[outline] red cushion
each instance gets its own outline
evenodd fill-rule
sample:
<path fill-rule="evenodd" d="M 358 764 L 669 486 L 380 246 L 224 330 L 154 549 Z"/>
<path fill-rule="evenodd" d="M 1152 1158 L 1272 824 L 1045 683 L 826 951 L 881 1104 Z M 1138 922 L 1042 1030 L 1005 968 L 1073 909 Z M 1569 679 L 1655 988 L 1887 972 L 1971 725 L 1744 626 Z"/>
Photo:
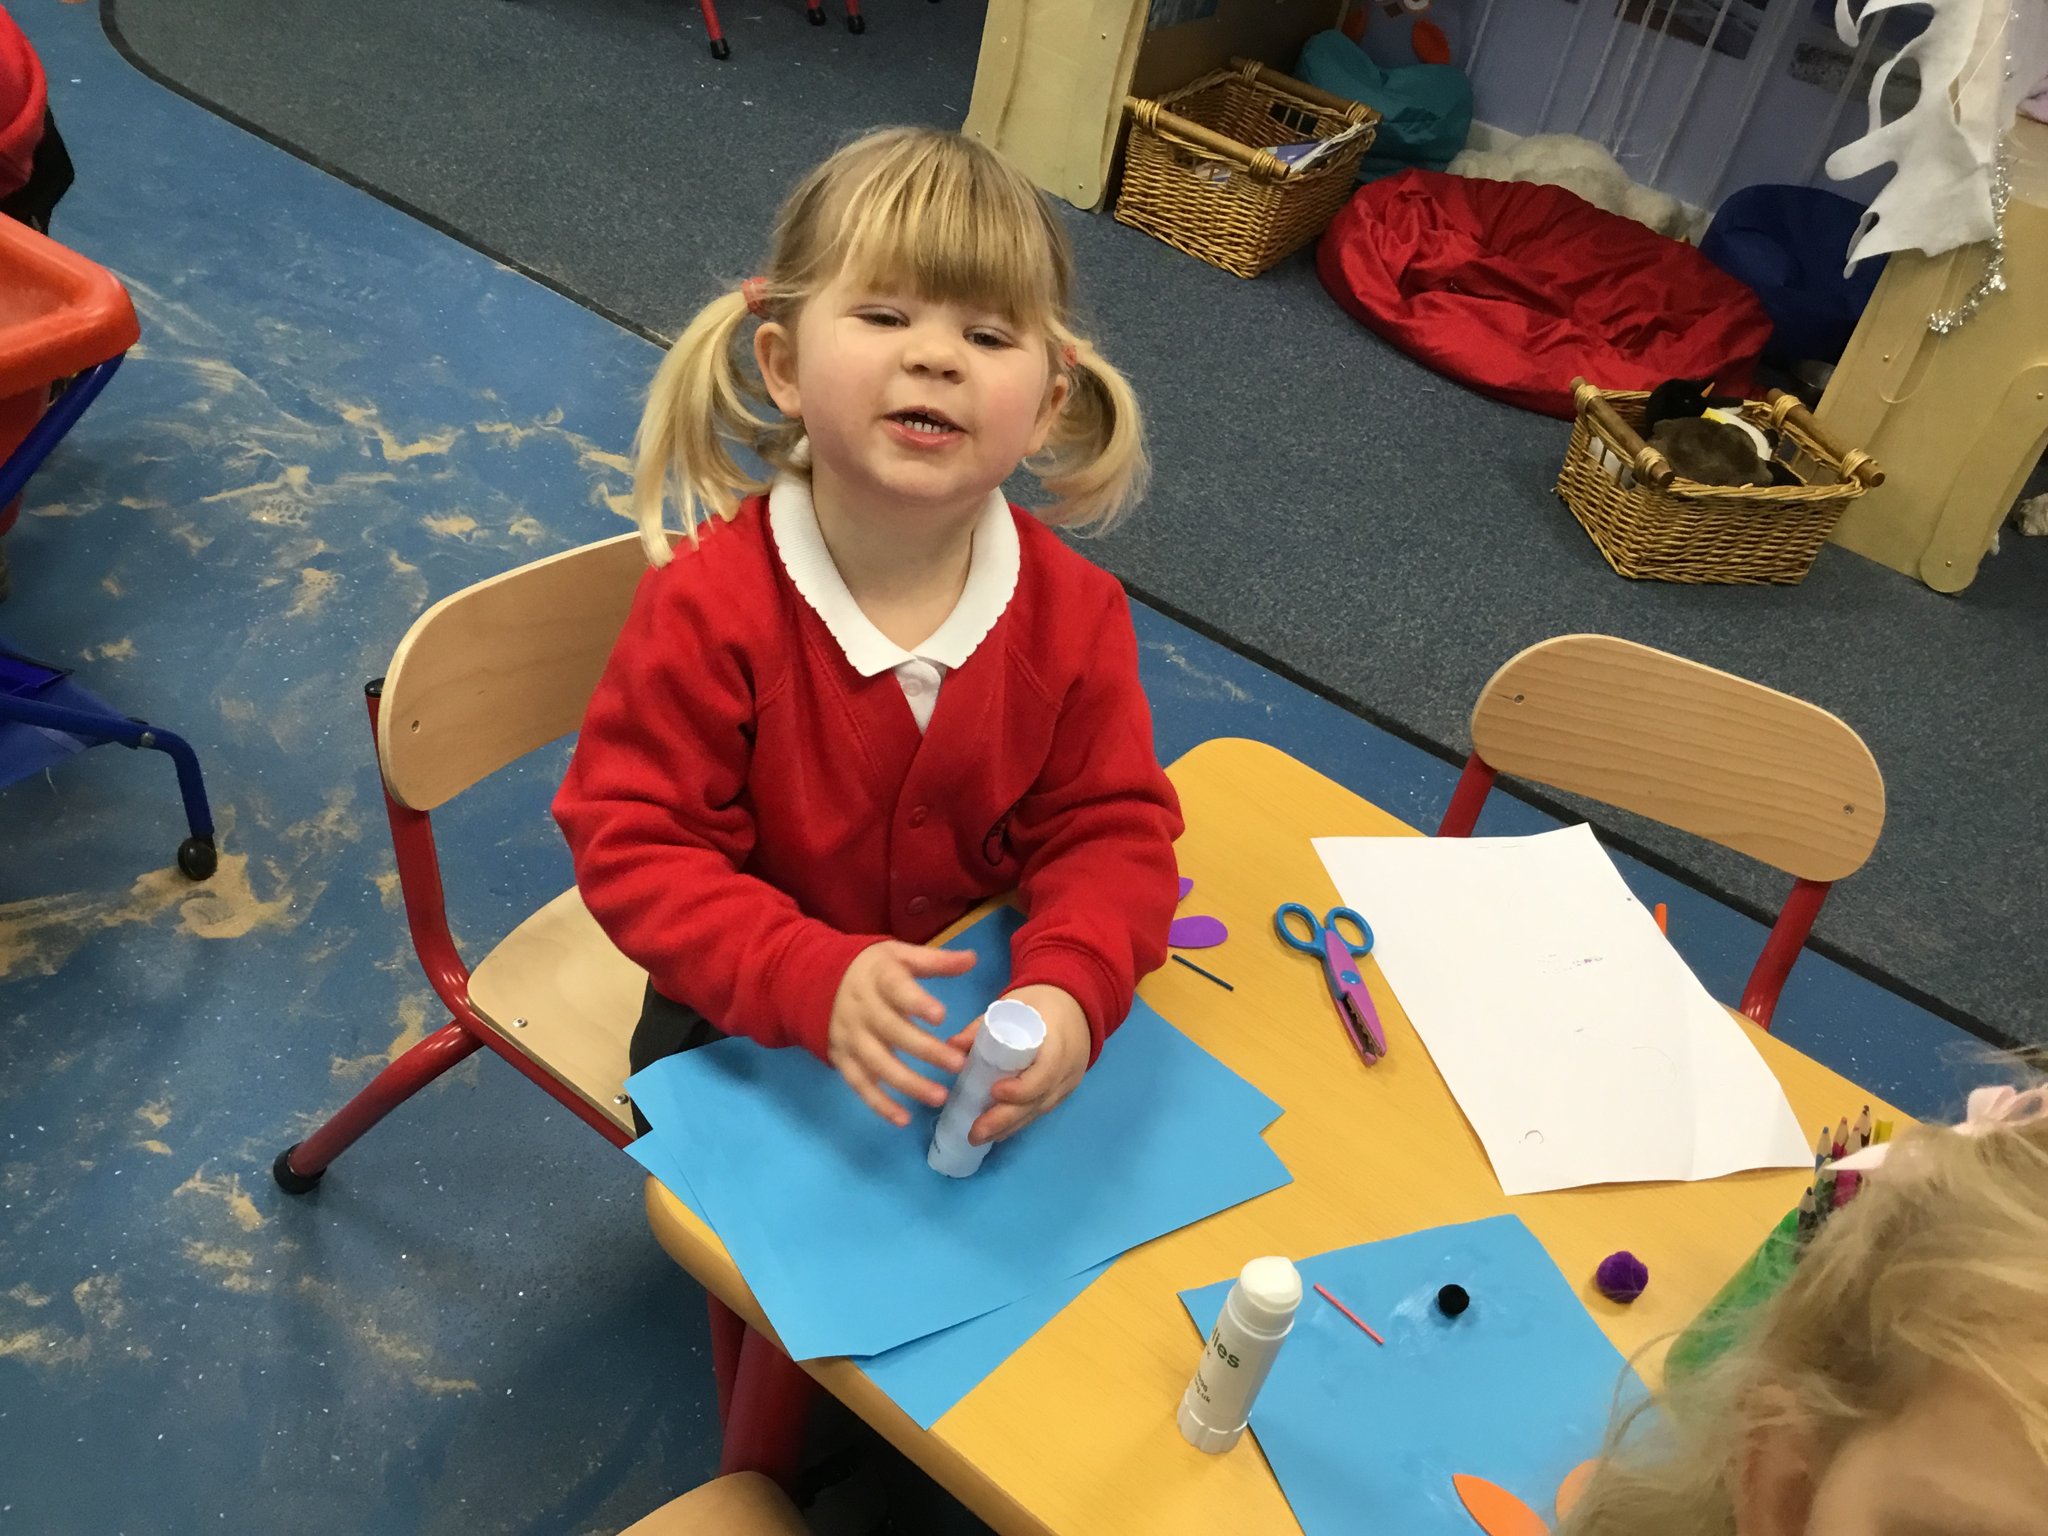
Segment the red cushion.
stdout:
<path fill-rule="evenodd" d="M 45 76 L 31 45 L 4 8 L 0 6 L 0 198 L 11 194 L 25 184 L 30 174 L 33 152 L 43 132 L 47 102 Z"/>
<path fill-rule="evenodd" d="M 1411 169 L 1362 188 L 1331 223 L 1318 248 L 1317 269 L 1327 291 L 1354 317 L 1417 360 L 1495 399 L 1566 419 L 1575 413 L 1569 385 L 1576 375 L 1606 389 L 1647 390 L 1668 379 L 1711 377 L 1726 393 L 1748 393 L 1753 365 L 1771 334 L 1771 322 L 1753 293 L 1688 246 L 1549 185 L 1487 181 Z"/>

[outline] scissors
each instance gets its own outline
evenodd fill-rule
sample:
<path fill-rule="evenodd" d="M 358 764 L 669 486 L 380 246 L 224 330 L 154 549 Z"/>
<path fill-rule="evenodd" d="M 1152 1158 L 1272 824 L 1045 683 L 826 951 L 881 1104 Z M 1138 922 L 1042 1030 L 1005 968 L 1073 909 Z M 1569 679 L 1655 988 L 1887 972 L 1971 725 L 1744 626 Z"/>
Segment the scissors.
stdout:
<path fill-rule="evenodd" d="M 1386 1055 L 1387 1049 L 1383 1026 L 1354 961 L 1373 949 L 1374 932 L 1360 914 L 1346 906 L 1334 906 L 1320 922 L 1308 907 L 1291 901 L 1275 909 L 1274 926 L 1285 943 L 1300 952 L 1321 956 L 1326 980 L 1340 1023 L 1364 1062 L 1370 1066 Z M 1338 925 L 1348 919 L 1361 937 L 1355 942 L 1346 938 Z M 1304 938 L 1290 926 L 1290 918 L 1298 914 L 1308 931 Z"/>

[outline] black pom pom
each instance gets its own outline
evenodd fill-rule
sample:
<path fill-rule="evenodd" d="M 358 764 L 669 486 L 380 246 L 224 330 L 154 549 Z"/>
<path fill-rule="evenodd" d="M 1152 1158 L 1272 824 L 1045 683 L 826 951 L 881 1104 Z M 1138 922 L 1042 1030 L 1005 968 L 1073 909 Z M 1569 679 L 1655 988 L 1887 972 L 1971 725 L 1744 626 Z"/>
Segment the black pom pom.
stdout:
<path fill-rule="evenodd" d="M 1470 1303 L 1469 1295 L 1463 1287 L 1455 1284 L 1447 1284 L 1441 1288 L 1437 1294 L 1436 1303 L 1440 1312 L 1447 1318 L 1455 1318 L 1467 1310 Z"/>

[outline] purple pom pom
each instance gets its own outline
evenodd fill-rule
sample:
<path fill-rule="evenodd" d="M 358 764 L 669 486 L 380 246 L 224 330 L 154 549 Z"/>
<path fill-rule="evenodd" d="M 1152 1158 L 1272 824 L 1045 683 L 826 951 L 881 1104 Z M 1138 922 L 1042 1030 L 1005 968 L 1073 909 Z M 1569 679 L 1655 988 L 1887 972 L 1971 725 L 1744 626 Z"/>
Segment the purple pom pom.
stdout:
<path fill-rule="evenodd" d="M 1595 1285 L 1602 1294 L 1617 1303 L 1633 1303 L 1647 1287 L 1649 1276 L 1648 1266 L 1629 1251 L 1623 1250 L 1611 1254 L 1600 1263 L 1596 1271 Z"/>

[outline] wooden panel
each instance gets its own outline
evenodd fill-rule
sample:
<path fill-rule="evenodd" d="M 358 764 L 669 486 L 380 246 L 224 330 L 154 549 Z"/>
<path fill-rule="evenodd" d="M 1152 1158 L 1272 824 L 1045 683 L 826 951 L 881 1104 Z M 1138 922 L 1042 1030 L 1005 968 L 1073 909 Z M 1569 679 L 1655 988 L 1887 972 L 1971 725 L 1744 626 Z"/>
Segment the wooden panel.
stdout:
<path fill-rule="evenodd" d="M 1252 57 L 1291 75 L 1303 44 L 1314 34 L 1338 26 L 1346 5 L 1328 0 L 1220 0 L 1215 16 L 1145 34 L 1131 81 L 1130 94 L 1153 98 L 1186 84 L 1210 71 L 1228 66 L 1234 57 Z"/>
<path fill-rule="evenodd" d="M 1887 483 L 1847 505 L 1833 541 L 1947 593 L 1967 587 L 2048 439 L 2048 176 L 2048 126 L 2022 118 L 2014 127 L 2015 193 L 2006 215 L 2006 290 L 1986 298 L 1978 315 L 1947 336 L 1928 331 L 1928 314 L 1957 304 L 1983 272 L 1984 246 L 1972 245 L 1932 258 L 1910 251 L 1893 254 L 1819 406 L 1818 417 L 1838 436 L 1870 452 L 1887 471 Z"/>
<path fill-rule="evenodd" d="M 965 133 L 999 150 L 1045 190 L 1083 209 L 1101 205 L 1122 121 L 1123 103 L 1143 32 L 1145 0 L 990 0 Z"/>
<path fill-rule="evenodd" d="M 627 534 L 520 567 L 442 599 L 417 620 L 395 651 L 384 685 L 377 744 L 387 786 L 400 804 L 429 811 L 520 756 L 575 730 L 624 620 L 645 562 L 636 534 Z"/>
<path fill-rule="evenodd" d="M 1740 851 L 1795 876 L 1818 881 L 1841 879 L 1865 863 L 1884 823 L 1883 778 L 1866 746 L 1848 725 L 1818 706 L 1692 661 L 1614 637 L 1578 634 L 1543 642 L 1510 659 L 1485 686 L 1471 718 L 1474 749 L 1500 772 L 1615 805 Z"/>
<path fill-rule="evenodd" d="M 1532 1228 L 1617 1347 L 1630 1354 L 1674 1333 L 1696 1314 L 1799 1197 L 1807 1178 L 1801 1170 L 1749 1173 L 1702 1183 L 1602 1187 L 1510 1199 L 1375 964 L 1363 967 L 1389 1036 L 1391 1054 L 1374 1069 L 1359 1064 L 1333 1017 L 1317 965 L 1278 943 L 1270 921 L 1279 902 L 1298 899 L 1321 911 L 1337 897 L 1308 840 L 1315 835 L 1396 835 L 1413 830 L 1273 747 L 1226 739 L 1200 745 L 1170 769 L 1187 819 L 1180 866 L 1233 936 L 1202 963 L 1235 984 L 1231 994 L 1173 964 L 1145 980 L 1141 994 L 1194 1039 L 1285 1106 L 1267 1139 L 1295 1176 L 1291 1185 L 1132 1251 L 934 1427 L 922 1433 L 849 1360 L 814 1361 L 806 1368 L 1004 1536 L 1186 1536 L 1192 1532 L 1266 1533 L 1295 1529 L 1283 1498 L 1252 1438 L 1225 1456 L 1206 1457 L 1180 1440 L 1173 1415 L 1201 1347 L 1175 1293 L 1234 1274 L 1249 1257 L 1275 1252 L 1301 1258 L 1347 1245 L 1511 1211 Z M 1786 1090 L 1802 1125 L 1831 1124 L 1862 1109 L 1907 1123 L 1895 1109 L 1738 1018 Z M 764 1319 L 715 1236 L 652 1180 L 645 1191 L 652 1228 L 667 1252 L 759 1327 Z M 1600 1299 L 1589 1283 L 1600 1258 L 1623 1246 L 1642 1254 L 1653 1271 L 1649 1290 L 1630 1308 Z M 1641 1363 L 1650 1381 L 1660 1379 L 1661 1343 Z"/>
<path fill-rule="evenodd" d="M 630 1109 L 617 1101 L 629 1072 L 629 1043 L 643 1003 L 646 974 L 616 949 L 588 911 L 574 887 L 532 915 L 501 942 L 475 969 L 470 982 L 470 1000 L 509 1044 L 538 1063 L 630 1135 L 634 1128 Z"/>

